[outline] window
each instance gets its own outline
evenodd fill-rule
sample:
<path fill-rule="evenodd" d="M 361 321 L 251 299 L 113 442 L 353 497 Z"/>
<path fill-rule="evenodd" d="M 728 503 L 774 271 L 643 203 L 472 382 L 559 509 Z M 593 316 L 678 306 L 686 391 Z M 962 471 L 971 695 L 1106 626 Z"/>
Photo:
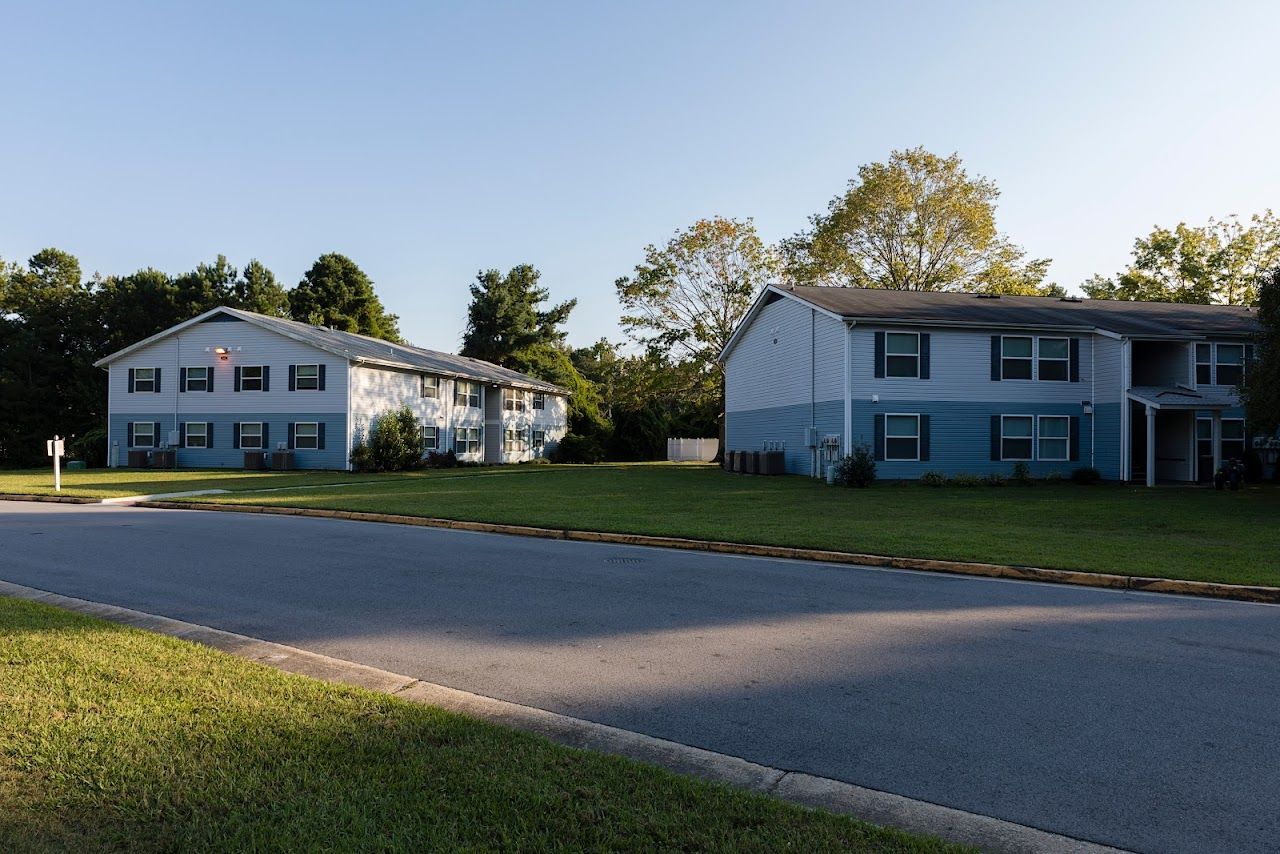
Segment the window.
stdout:
<path fill-rule="evenodd" d="M 299 422 L 294 425 L 294 448 L 302 450 L 315 450 L 319 448 L 319 424 L 314 422 Z"/>
<path fill-rule="evenodd" d="M 240 391 L 262 391 L 264 387 L 264 370 L 263 366 L 244 366 L 239 369 L 240 380 L 238 385 Z"/>
<path fill-rule="evenodd" d="M 455 429 L 455 452 L 460 455 L 480 452 L 480 428 L 472 427 L 461 427 Z"/>
<path fill-rule="evenodd" d="M 142 393 L 142 392 L 149 393 L 158 391 L 156 385 L 157 375 L 157 369 L 153 368 L 137 368 L 132 370 L 133 381 L 132 384 L 132 391 Z"/>
<path fill-rule="evenodd" d="M 421 431 L 423 447 L 424 451 L 438 451 L 439 447 L 438 434 L 439 432 L 437 427 L 432 425 L 422 425 Z"/>
<path fill-rule="evenodd" d="M 1196 343 L 1195 348 L 1196 385 L 1201 386 L 1213 385 L 1212 345 L 1208 343 Z"/>
<path fill-rule="evenodd" d="M 458 380 L 455 384 L 454 404 L 458 406 L 469 407 L 480 407 L 480 393 L 478 384 L 476 383 Z"/>
<path fill-rule="evenodd" d="M 319 378 L 320 373 L 318 364 L 300 364 L 295 366 L 295 390 L 319 390 L 320 385 Z"/>
<path fill-rule="evenodd" d="M 421 398 L 438 399 L 440 391 L 440 378 L 437 376 L 424 375 L 421 380 Z"/>
<path fill-rule="evenodd" d="M 1216 384 L 1220 386 L 1235 386 L 1240 384 L 1243 378 L 1244 346 L 1239 344 L 1216 344 Z"/>
<path fill-rule="evenodd" d="M 1243 459 L 1246 450 L 1245 431 L 1245 424 L 1243 419 L 1231 419 L 1223 418 L 1221 424 L 1221 453 L 1223 459 Z M 1225 345 L 1219 345 L 1220 348 Z"/>
<path fill-rule="evenodd" d="M 502 388 L 502 405 L 504 411 L 522 412 L 525 411 L 525 395 L 523 391 L 518 389 Z"/>
<path fill-rule="evenodd" d="M 156 426 L 154 422 L 135 422 L 131 424 L 132 430 L 132 440 L 129 446 L 137 448 L 153 448 L 157 446 Z"/>
<path fill-rule="evenodd" d="M 187 422 L 183 425 L 184 437 L 184 447 L 189 448 L 205 448 L 209 447 L 208 438 L 208 424 L 205 422 Z"/>
<path fill-rule="evenodd" d="M 542 429 L 534 429 L 532 432 L 532 449 L 535 453 L 540 454 L 544 451 L 546 443 L 546 431 Z"/>
<path fill-rule="evenodd" d="M 248 450 L 260 450 L 264 448 L 263 439 L 263 426 L 261 422 L 240 422 L 239 427 L 239 447 Z"/>
<path fill-rule="evenodd" d="M 1065 461 L 1069 459 L 1070 418 L 1066 416 L 1039 416 L 1038 443 L 1038 459 L 1046 461 Z"/>
<path fill-rule="evenodd" d="M 885 461 L 915 461 L 919 459 L 919 415 L 901 415 L 887 414 L 885 418 Z"/>
<path fill-rule="evenodd" d="M 1016 379 L 1030 380 L 1033 376 L 1032 365 L 1033 341 L 1031 337 L 1020 337 L 1007 336 L 1002 338 L 1001 345 L 1001 375 L 1003 380 Z"/>
<path fill-rule="evenodd" d="M 517 453 L 527 451 L 527 436 L 524 429 L 505 429 L 504 433 L 503 448 L 504 452 L 512 452 Z"/>
<path fill-rule="evenodd" d="M 1005 416 L 1001 417 L 1001 460 L 1030 461 L 1033 457 L 1033 418 L 1029 416 Z"/>
<path fill-rule="evenodd" d="M 537 392 L 533 394 L 532 403 L 532 410 L 545 410 L 546 406 L 546 393 Z"/>
<path fill-rule="evenodd" d="M 1069 339 L 1063 338 L 1038 338 L 1039 351 L 1038 372 L 1038 379 L 1042 381 L 1069 381 L 1069 358 L 1070 346 Z"/>
<path fill-rule="evenodd" d="M 887 332 L 885 336 L 885 377 L 919 378 L 920 373 L 920 337 L 918 333 Z"/>
<path fill-rule="evenodd" d="M 189 367 L 182 370 L 185 384 L 184 390 L 188 392 L 204 391 L 208 391 L 209 367 Z"/>

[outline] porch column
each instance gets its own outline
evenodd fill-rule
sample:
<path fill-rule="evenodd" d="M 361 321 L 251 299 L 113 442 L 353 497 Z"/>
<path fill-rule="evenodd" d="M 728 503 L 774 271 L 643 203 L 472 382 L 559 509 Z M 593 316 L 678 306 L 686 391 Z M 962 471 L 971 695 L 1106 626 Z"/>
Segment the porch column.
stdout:
<path fill-rule="evenodd" d="M 1222 464 L 1221 451 L 1222 415 L 1220 410 L 1214 410 L 1212 413 L 1212 431 L 1213 475 L 1216 475 Z"/>
<path fill-rule="evenodd" d="M 1156 411 L 1152 406 L 1146 405 L 1146 486 L 1154 488 L 1156 481 L 1156 453 L 1155 436 Z"/>

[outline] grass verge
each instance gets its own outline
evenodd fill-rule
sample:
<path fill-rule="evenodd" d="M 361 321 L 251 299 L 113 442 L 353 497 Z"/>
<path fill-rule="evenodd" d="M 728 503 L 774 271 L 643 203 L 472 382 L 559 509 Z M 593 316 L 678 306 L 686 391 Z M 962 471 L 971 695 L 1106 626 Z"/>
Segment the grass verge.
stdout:
<path fill-rule="evenodd" d="M 375 693 L 285 674 L 199 646 L 28 602 L 0 597 L 0 850 L 326 850 L 379 849 L 628 850 L 633 849 L 929 851 L 954 850 L 936 842 L 684 777 L 632 761 L 560 747 L 540 738 Z"/>

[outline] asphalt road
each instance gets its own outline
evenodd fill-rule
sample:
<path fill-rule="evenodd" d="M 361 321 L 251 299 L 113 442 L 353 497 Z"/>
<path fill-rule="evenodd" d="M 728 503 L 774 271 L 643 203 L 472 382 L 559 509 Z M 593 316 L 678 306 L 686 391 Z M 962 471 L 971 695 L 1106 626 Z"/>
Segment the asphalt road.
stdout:
<path fill-rule="evenodd" d="M 0 502 L 0 579 L 199 623 L 390 669 L 422 679 L 688 743 L 785 769 L 801 770 L 1105 844 L 1145 851 L 1276 851 L 1280 841 L 1280 607 L 871 569 L 306 518 Z"/>

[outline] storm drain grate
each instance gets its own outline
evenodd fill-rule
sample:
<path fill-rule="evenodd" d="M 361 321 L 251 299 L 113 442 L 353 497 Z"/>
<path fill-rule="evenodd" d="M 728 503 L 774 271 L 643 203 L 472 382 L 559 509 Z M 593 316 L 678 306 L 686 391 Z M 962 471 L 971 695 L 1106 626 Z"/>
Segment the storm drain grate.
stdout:
<path fill-rule="evenodd" d="M 611 558 L 606 558 L 604 562 L 611 564 L 638 564 L 643 562 L 644 558 L 630 557 L 615 557 Z"/>

